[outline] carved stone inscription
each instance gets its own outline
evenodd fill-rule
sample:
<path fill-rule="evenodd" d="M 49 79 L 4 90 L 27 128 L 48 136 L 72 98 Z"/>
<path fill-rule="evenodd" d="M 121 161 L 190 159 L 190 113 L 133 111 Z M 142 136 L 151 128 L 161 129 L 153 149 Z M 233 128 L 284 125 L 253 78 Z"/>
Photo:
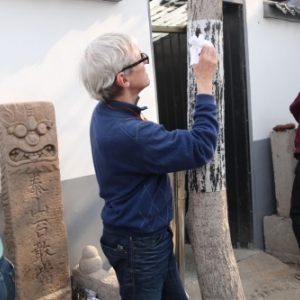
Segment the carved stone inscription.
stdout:
<path fill-rule="evenodd" d="M 20 103 L 0 105 L 1 158 L 2 201 L 5 215 L 5 234 L 8 250 L 8 257 L 16 266 L 16 276 L 17 300 L 31 300 L 40 299 L 70 285 L 70 280 L 68 250 L 66 231 L 63 221 L 63 209 L 61 191 L 56 128 L 55 122 L 54 107 L 50 102 L 34 102 L 32 103 Z"/>

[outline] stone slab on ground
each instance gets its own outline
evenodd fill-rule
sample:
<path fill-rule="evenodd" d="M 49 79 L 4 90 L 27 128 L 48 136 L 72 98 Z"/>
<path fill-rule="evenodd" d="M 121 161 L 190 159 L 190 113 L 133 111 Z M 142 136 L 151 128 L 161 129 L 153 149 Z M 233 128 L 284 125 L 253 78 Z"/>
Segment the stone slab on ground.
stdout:
<path fill-rule="evenodd" d="M 264 228 L 265 248 L 265 252 L 274 256 L 279 259 L 283 262 L 288 263 L 300 264 L 300 254 L 298 246 L 292 227 L 292 222 L 290 218 L 286 218 L 273 215 L 264 217 L 263 224 Z"/>

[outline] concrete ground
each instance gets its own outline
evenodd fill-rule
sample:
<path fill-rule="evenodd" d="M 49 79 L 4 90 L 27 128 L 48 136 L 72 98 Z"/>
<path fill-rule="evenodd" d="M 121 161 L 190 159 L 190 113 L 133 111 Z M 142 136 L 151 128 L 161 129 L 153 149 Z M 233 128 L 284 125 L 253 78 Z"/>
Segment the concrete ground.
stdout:
<path fill-rule="evenodd" d="M 247 300 L 300 300 L 300 281 L 294 278 L 294 274 L 300 271 L 300 266 L 294 265 L 287 265 L 276 258 L 262 251 L 254 250 L 235 249 L 234 251 L 237 262 L 240 275 L 245 294 Z M 186 245 L 185 254 L 186 254 L 185 261 L 185 288 L 189 296 L 190 300 L 201 300 L 201 296 L 200 292 L 190 245 Z"/>

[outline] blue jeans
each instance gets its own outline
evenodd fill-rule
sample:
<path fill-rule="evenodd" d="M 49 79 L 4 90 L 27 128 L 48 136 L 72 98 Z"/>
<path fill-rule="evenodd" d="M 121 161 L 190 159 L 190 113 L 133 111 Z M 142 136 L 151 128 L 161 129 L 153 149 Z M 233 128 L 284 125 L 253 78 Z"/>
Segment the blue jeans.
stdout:
<path fill-rule="evenodd" d="M 102 237 L 100 241 L 102 249 L 110 264 L 115 269 L 120 287 L 120 293 L 122 300 L 188 300 L 180 278 L 173 250 L 172 233 L 170 229 L 156 235 L 140 237 L 121 236 L 117 233 L 109 231 L 104 228 Z"/>
<path fill-rule="evenodd" d="M 0 299 L 3 300 L 14 300 L 15 298 L 15 275 L 14 268 L 11 262 L 3 256 L 0 259 Z"/>

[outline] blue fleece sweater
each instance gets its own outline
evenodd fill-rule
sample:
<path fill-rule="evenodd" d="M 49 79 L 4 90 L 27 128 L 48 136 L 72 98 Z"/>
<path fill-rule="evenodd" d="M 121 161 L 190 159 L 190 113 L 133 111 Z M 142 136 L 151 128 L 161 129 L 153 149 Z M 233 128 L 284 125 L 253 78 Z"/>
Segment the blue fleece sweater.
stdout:
<path fill-rule="evenodd" d="M 201 167 L 211 159 L 214 153 L 218 136 L 218 123 L 216 117 L 216 109 L 213 96 L 201 94 L 196 99 L 194 117 L 194 124 L 191 130 L 180 130 L 168 131 L 161 125 L 148 121 L 142 121 L 138 117 L 143 109 L 137 106 L 113 100 L 108 102 L 109 106 L 103 102 L 99 102 L 93 112 L 90 129 L 91 144 L 94 167 L 100 190 L 100 196 L 106 201 L 101 214 L 104 226 L 109 229 L 130 236 L 137 236 L 161 232 L 168 227 L 173 216 L 172 193 L 168 173 Z"/>

